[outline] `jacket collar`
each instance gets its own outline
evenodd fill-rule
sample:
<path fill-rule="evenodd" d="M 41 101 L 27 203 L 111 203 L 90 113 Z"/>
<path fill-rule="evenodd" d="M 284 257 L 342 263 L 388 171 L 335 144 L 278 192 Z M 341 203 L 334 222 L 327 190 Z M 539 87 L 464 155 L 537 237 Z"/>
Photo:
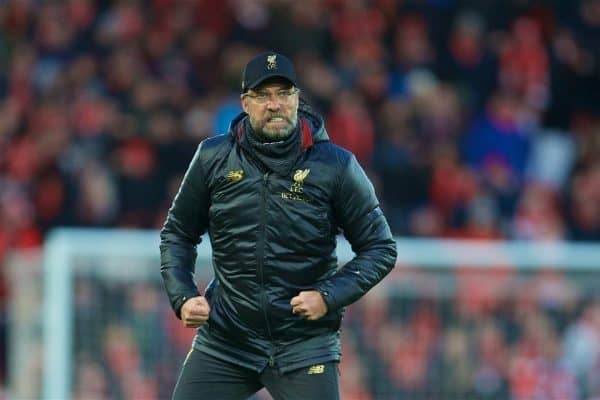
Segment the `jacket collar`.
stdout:
<path fill-rule="evenodd" d="M 311 147 L 316 143 L 330 140 L 324 126 L 324 122 L 322 116 L 312 109 L 305 101 L 301 99 L 298 111 L 298 123 L 300 126 L 300 132 L 302 136 L 302 149 L 305 150 Z M 242 112 L 232 120 L 229 130 L 229 134 L 238 141 L 241 139 L 244 132 L 243 125 L 243 121 L 247 116 L 246 112 Z"/>

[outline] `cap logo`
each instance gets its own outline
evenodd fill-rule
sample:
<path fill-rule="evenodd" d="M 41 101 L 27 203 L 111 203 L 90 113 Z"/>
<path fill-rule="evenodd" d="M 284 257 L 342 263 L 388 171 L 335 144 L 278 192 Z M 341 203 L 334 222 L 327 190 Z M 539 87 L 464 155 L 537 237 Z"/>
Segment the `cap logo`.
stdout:
<path fill-rule="evenodd" d="M 267 61 L 266 68 L 269 70 L 275 69 L 277 68 L 277 64 L 276 55 L 268 55 L 267 57 Z"/>

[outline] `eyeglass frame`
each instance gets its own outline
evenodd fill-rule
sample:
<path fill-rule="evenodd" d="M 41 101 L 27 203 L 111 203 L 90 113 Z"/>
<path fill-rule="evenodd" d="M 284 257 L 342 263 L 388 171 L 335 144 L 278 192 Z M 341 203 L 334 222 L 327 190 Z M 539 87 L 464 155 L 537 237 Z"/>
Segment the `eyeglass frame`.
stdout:
<path fill-rule="evenodd" d="M 296 87 L 293 87 L 289 89 L 282 89 L 272 93 L 261 91 L 254 94 L 250 93 L 246 93 L 242 94 L 242 97 L 249 97 L 255 101 L 259 104 L 265 104 L 269 101 L 271 101 L 274 96 L 279 103 L 286 104 L 290 102 L 293 96 L 299 93 L 300 89 Z"/>

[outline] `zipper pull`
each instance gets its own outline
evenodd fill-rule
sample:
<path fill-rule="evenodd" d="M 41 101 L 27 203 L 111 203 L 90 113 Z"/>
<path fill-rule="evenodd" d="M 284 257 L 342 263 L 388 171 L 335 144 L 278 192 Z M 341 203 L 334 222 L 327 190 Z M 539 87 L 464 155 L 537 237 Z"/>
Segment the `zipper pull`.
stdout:
<path fill-rule="evenodd" d="M 275 363 L 274 358 L 275 357 L 271 356 L 270 355 L 268 363 L 270 367 L 274 367 Z"/>

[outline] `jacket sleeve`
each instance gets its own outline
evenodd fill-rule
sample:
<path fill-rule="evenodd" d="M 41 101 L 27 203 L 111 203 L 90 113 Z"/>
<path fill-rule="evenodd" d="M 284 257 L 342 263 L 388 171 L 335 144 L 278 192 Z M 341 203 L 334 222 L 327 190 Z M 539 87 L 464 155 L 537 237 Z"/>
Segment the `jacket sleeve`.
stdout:
<path fill-rule="evenodd" d="M 206 182 L 206 176 L 202 168 L 202 144 L 200 144 L 191 162 L 170 208 L 167 217 L 160 234 L 161 275 L 172 307 L 178 318 L 181 318 L 180 308 L 187 299 L 200 295 L 193 277 L 197 253 L 196 246 L 201 242 L 201 235 L 207 231 L 208 223 L 209 193 Z"/>
<path fill-rule="evenodd" d="M 380 208 L 372 185 L 355 158 L 351 156 L 342 174 L 334 203 L 334 212 L 338 225 L 343 229 L 344 235 L 351 244 L 355 257 L 335 273 L 332 277 L 318 285 L 316 289 L 321 292 L 330 312 L 346 306 L 356 301 L 388 274 L 394 268 L 397 254 L 396 244 L 385 218 Z"/>

